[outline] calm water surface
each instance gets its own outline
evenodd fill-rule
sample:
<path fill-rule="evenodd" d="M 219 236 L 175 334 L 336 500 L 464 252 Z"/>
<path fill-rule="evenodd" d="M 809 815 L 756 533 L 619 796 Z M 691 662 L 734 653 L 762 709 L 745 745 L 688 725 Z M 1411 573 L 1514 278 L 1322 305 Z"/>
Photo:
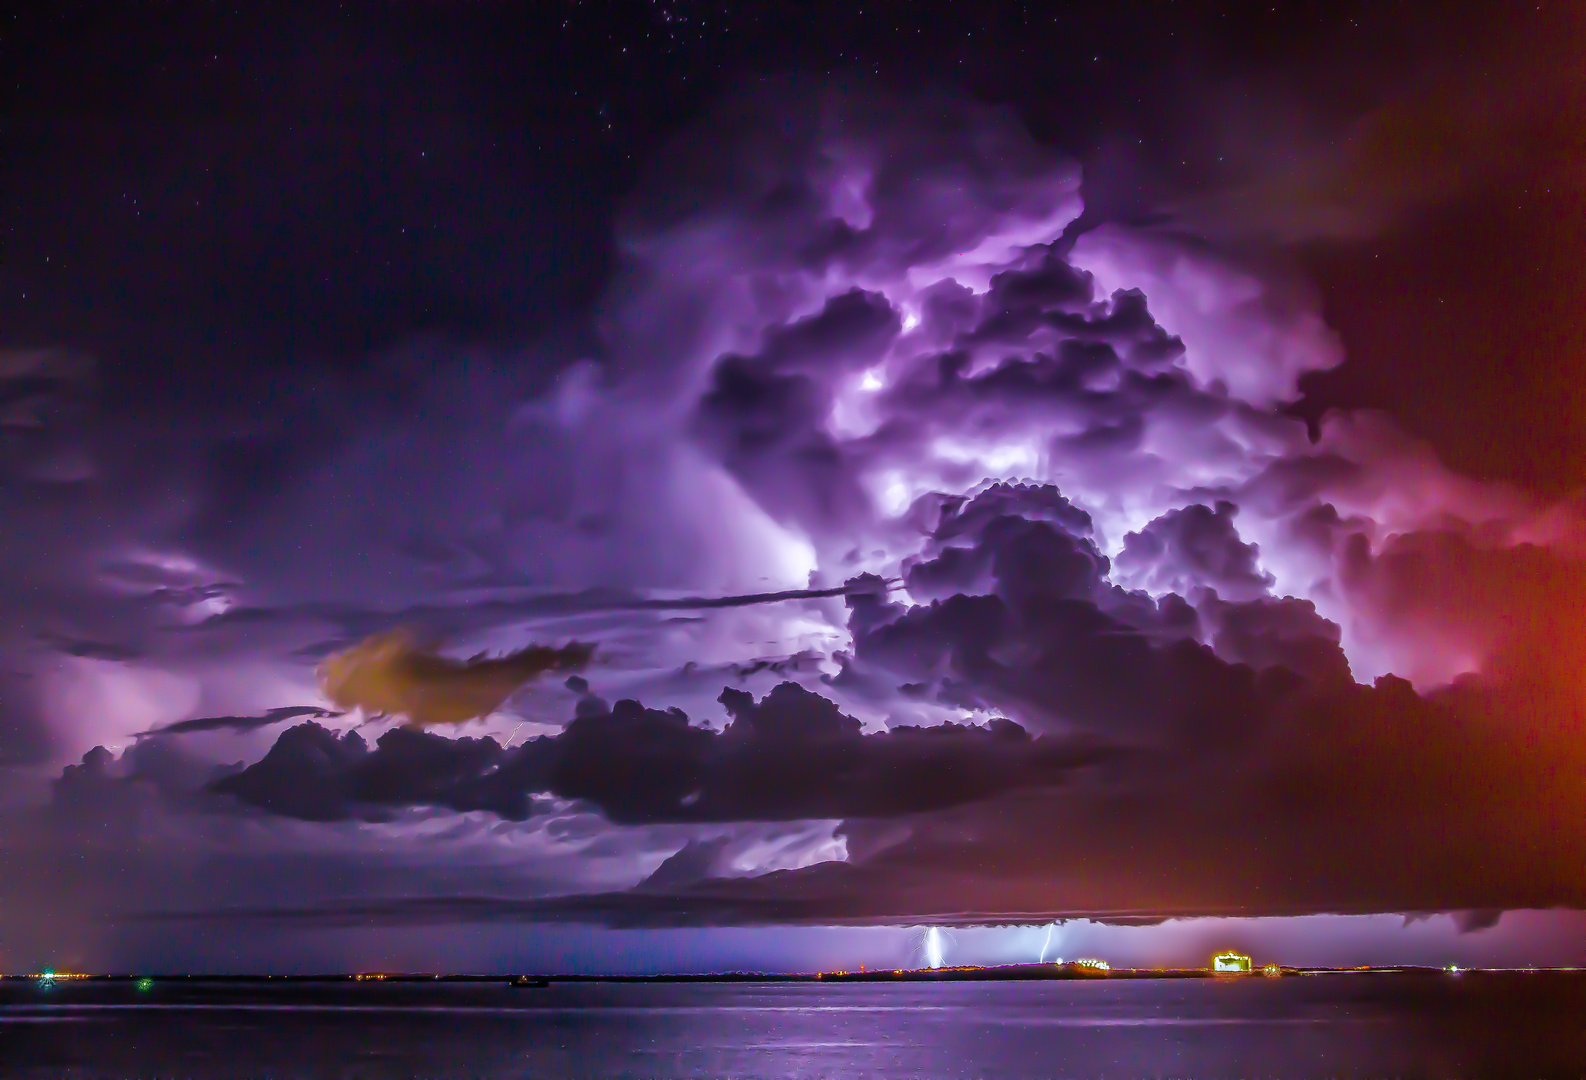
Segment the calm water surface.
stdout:
<path fill-rule="evenodd" d="M 158 984 L 146 994 L 129 987 L 61 984 L 48 991 L 15 982 L 0 989 L 0 1074 L 10 1077 L 287 1077 L 821 1078 L 1280 1077 L 1586 1077 L 1586 979 L 1568 974 L 1344 975 L 1271 979 L 908 984 L 555 985 L 548 989 L 515 989 L 502 985 L 343 984 L 276 986 Z"/>

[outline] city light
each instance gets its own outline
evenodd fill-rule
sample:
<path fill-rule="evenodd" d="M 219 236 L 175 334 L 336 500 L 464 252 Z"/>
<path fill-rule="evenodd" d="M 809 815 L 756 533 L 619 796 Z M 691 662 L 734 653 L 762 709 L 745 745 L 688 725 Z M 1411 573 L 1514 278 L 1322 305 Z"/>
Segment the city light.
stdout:
<path fill-rule="evenodd" d="M 1249 973 L 1252 969 L 1252 962 L 1250 956 L 1229 951 L 1213 956 L 1212 969 L 1218 973 Z"/>

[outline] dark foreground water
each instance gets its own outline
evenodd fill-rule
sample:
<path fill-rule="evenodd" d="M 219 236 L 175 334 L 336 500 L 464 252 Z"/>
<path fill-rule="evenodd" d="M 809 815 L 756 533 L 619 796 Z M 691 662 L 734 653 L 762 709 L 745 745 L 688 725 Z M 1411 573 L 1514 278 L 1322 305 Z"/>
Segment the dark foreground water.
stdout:
<path fill-rule="evenodd" d="M 13 982 L 0 989 L 0 1075 L 8 1077 L 549 1077 L 850 1077 L 923 1078 L 1168 1077 L 1586 1077 L 1586 979 L 1569 974 L 1330 974 L 1269 979 L 912 984 L 589 984 L 518 990 L 502 985 L 325 984 L 284 986 L 158 984 L 148 993 L 117 985 L 61 984 L 47 990 Z"/>

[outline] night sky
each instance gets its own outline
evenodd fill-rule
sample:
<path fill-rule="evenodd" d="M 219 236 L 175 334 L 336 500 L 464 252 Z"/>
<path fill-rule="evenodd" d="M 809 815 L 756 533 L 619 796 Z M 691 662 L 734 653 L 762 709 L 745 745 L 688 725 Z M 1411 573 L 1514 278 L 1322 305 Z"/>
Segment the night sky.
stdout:
<path fill-rule="evenodd" d="M 1233 943 L 1290 963 L 1585 961 L 1586 410 L 1578 369 L 1586 353 L 1586 19 L 1569 3 L 542 3 L 511 5 L 35 5 L 0 17 L 0 967 L 233 971 L 805 968 L 918 961 L 924 926 L 954 926 L 950 958 L 1006 962 L 1083 947 L 1129 962 L 1192 962 Z"/>

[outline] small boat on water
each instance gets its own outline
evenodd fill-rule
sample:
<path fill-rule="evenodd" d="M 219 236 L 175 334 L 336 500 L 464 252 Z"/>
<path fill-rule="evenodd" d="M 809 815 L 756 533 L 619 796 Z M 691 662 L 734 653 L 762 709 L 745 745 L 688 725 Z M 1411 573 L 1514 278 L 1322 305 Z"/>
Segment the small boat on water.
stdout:
<path fill-rule="evenodd" d="M 549 979 L 522 975 L 518 975 L 509 980 L 509 985 L 515 988 L 547 988 L 551 985 Z"/>

